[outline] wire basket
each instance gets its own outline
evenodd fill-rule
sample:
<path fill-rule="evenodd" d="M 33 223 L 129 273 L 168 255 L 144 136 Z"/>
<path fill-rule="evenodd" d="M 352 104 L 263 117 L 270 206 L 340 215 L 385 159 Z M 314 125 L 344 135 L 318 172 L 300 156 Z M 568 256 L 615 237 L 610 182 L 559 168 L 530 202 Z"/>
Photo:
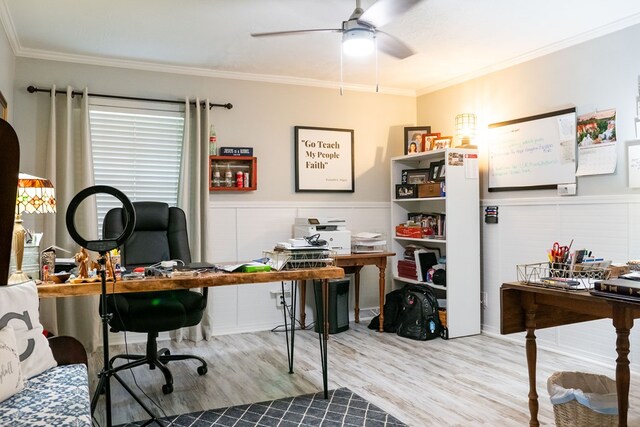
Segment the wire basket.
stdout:
<path fill-rule="evenodd" d="M 283 250 L 263 251 L 264 257 L 268 258 L 267 264 L 277 270 L 292 270 L 301 269 L 320 268 L 334 265 L 334 262 L 337 251 L 326 249 L 305 249 L 303 250 Z"/>
<path fill-rule="evenodd" d="M 583 263 L 579 264 L 563 263 L 556 263 L 542 262 L 544 263 L 523 264 L 517 265 L 517 275 L 518 281 L 539 286 L 568 290 L 588 290 L 593 288 L 593 283 L 597 280 L 605 280 L 609 278 L 610 270 L 599 263 Z"/>

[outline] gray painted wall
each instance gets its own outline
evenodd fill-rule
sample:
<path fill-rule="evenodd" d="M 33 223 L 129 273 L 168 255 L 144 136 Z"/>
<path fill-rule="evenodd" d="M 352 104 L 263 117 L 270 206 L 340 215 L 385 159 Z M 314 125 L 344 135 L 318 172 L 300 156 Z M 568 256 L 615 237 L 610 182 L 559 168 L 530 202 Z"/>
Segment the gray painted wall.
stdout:
<path fill-rule="evenodd" d="M 232 111 L 218 108 L 211 109 L 211 121 L 215 124 L 218 138 L 218 146 L 252 146 L 258 161 L 258 191 L 239 194 L 216 194 L 211 196 L 211 201 L 238 201 L 246 202 L 269 201 L 389 201 L 389 158 L 403 153 L 402 126 L 412 125 L 416 116 L 415 97 L 348 91 L 341 97 L 337 89 L 330 89 L 192 76 L 32 59 L 18 58 L 16 62 L 15 87 L 16 124 L 21 143 L 33 151 L 34 155 L 22 160 L 21 169 L 33 173 L 43 170 L 45 154 L 43 150 L 48 124 L 48 94 L 28 94 L 25 88 L 31 84 L 47 88 L 55 83 L 60 89 L 69 84 L 78 89 L 88 87 L 90 92 L 157 98 L 182 99 L 186 96 L 204 98 L 209 97 L 211 102 L 234 104 Z M 355 193 L 294 193 L 293 128 L 297 125 L 355 129 Z"/>
<path fill-rule="evenodd" d="M 537 59 L 448 88 L 419 97 L 417 103 L 419 124 L 431 125 L 433 131 L 454 135 L 454 122 L 456 113 L 476 112 L 480 125 L 480 134 L 477 139 L 482 155 L 482 198 L 499 199 L 517 197 L 547 197 L 556 195 L 556 190 L 550 190 L 487 193 L 486 142 L 484 135 L 488 124 L 557 110 L 575 105 L 578 115 L 598 110 L 617 108 L 618 165 L 616 173 L 611 175 L 578 177 L 578 195 L 623 194 L 640 194 L 639 190 L 632 190 L 626 187 L 626 153 L 624 141 L 635 138 L 636 97 L 638 97 L 638 77 L 640 73 L 640 57 L 637 53 L 640 47 L 640 26 L 636 25 L 612 34 L 577 45 Z"/>

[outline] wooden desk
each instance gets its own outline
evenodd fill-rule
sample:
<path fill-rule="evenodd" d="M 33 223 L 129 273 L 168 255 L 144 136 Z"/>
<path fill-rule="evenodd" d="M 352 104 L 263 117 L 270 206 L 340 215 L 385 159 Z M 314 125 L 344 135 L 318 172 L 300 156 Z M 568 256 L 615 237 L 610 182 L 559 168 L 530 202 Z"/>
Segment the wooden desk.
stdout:
<path fill-rule="evenodd" d="M 344 270 L 335 266 L 322 268 L 250 273 L 207 273 L 192 277 L 166 278 L 149 278 L 138 280 L 120 280 L 115 283 L 107 282 L 106 289 L 107 294 L 121 293 L 184 289 L 246 284 L 291 281 L 300 281 L 318 279 L 322 280 L 322 292 L 324 324 L 321 330 L 321 359 L 323 375 L 324 395 L 328 399 L 328 383 L 327 342 L 329 334 L 328 298 L 329 292 L 328 279 L 338 279 L 344 277 Z M 48 283 L 37 286 L 39 297 L 65 297 L 89 295 L 100 295 L 102 286 L 100 282 L 73 284 L 68 283 L 60 284 Z M 292 373 L 293 353 L 292 349 L 290 355 L 288 346 L 288 355 L 290 359 L 290 373 Z M 293 347 L 293 333 L 292 328 L 291 345 Z"/>
<path fill-rule="evenodd" d="M 314 279 L 338 279 L 344 277 L 344 271 L 337 267 L 326 267 L 324 268 L 306 269 L 249 273 L 212 273 L 202 274 L 194 277 L 166 278 L 149 278 L 138 280 L 118 280 L 114 286 L 112 282 L 107 283 L 107 294 L 198 288 L 245 284 Z M 65 297 L 89 295 L 100 295 L 102 283 L 98 282 L 78 284 L 66 283 L 60 284 L 46 283 L 37 286 L 39 297 Z"/>
<path fill-rule="evenodd" d="M 635 319 L 640 317 L 640 302 L 631 302 L 591 295 L 586 291 L 567 291 L 540 287 L 518 283 L 504 283 L 501 288 L 501 334 L 508 334 L 526 331 L 526 353 L 529 381 L 529 394 L 530 426 L 540 426 L 537 417 L 539 407 L 536 386 L 536 363 L 537 351 L 535 330 L 545 328 L 607 318 L 611 318 L 617 334 L 616 347 L 617 354 L 616 365 L 616 381 L 619 417 L 619 426 L 627 426 L 627 417 L 629 405 L 628 399 L 630 378 L 629 361 L 629 334 Z"/>
<path fill-rule="evenodd" d="M 360 280 L 360 271 L 364 265 L 374 265 L 378 267 L 379 273 L 379 306 L 380 310 L 379 325 L 379 331 L 383 332 L 384 311 L 383 310 L 385 298 L 385 274 L 387 263 L 387 258 L 396 254 L 392 252 L 383 252 L 381 253 L 355 253 L 348 255 L 336 255 L 335 260 L 336 266 L 343 268 L 345 273 L 355 275 L 355 322 L 359 324 L 359 302 Z M 302 327 L 305 328 L 306 316 L 305 308 L 306 298 L 306 280 L 300 280 L 300 319 Z"/>

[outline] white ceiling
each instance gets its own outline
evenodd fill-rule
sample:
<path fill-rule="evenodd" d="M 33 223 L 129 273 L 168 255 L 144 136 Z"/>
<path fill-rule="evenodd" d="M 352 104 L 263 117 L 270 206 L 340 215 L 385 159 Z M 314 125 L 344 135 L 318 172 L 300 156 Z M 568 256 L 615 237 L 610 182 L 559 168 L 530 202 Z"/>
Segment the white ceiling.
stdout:
<path fill-rule="evenodd" d="M 354 0 L 0 0 L 0 18 L 15 54 L 19 56 L 203 75 L 327 86 L 337 86 L 340 81 L 340 34 L 324 33 L 253 39 L 249 33 L 316 28 L 339 28 L 355 8 Z M 381 29 L 402 40 L 418 53 L 403 60 L 379 54 L 379 82 L 381 91 L 411 94 L 420 94 L 537 57 L 620 29 L 640 22 L 640 1 L 622 0 L 423 0 L 410 11 Z M 371 89 L 376 81 L 375 60 L 371 57 L 364 59 L 344 59 L 344 82 L 346 87 Z M 365 10 L 375 0 L 362 0 L 362 5 Z"/>

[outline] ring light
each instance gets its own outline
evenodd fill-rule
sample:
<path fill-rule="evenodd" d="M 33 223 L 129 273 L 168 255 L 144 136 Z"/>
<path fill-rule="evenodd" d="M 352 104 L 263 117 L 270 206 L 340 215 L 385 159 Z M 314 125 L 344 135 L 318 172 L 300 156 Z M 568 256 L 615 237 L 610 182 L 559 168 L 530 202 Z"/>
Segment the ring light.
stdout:
<path fill-rule="evenodd" d="M 86 188 L 78 193 L 71 201 L 67 210 L 66 217 L 66 225 L 69 233 L 73 240 L 81 246 L 89 250 L 99 252 L 106 252 L 119 247 L 127 240 L 134 230 L 135 224 L 135 210 L 129 198 L 121 191 L 113 187 L 102 185 L 97 185 Z M 77 232 L 74 221 L 75 213 L 81 202 L 89 196 L 98 193 L 104 193 L 112 195 L 122 202 L 124 211 L 126 216 L 126 223 L 123 231 L 116 239 L 94 240 L 88 240 L 84 238 Z"/>

